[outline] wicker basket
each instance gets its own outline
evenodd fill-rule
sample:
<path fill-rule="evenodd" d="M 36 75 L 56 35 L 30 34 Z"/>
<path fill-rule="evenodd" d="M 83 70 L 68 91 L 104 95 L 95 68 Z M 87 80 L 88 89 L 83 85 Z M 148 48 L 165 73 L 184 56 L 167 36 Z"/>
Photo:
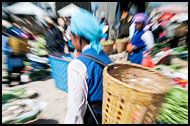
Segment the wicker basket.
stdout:
<path fill-rule="evenodd" d="M 103 74 L 103 103 L 102 110 L 103 114 L 102 121 L 103 124 L 151 124 L 155 123 L 155 118 L 157 113 L 166 94 L 172 86 L 172 80 L 167 77 L 160 72 L 140 65 L 129 63 L 120 63 L 116 64 L 111 64 L 105 67 Z M 156 87 L 152 86 L 140 86 L 142 81 L 139 81 L 141 77 L 153 79 L 155 82 L 160 84 Z M 136 84 L 134 81 L 135 86 L 131 84 L 130 80 L 135 78 L 137 79 Z M 154 85 L 152 84 L 148 83 L 150 85 Z"/>
<path fill-rule="evenodd" d="M 29 51 L 28 47 L 27 49 L 28 41 L 27 39 L 23 39 L 11 37 L 9 37 L 9 42 L 8 42 L 11 48 L 16 52 L 21 53 L 25 53 L 29 52 Z"/>
<path fill-rule="evenodd" d="M 126 51 L 126 47 L 128 42 L 128 40 L 124 40 L 119 42 L 118 43 L 116 39 L 116 41 L 117 47 L 116 45 L 117 49 L 117 52 L 120 53 L 124 51 Z"/>
<path fill-rule="evenodd" d="M 111 55 L 113 52 L 113 45 L 115 44 L 112 44 L 108 45 L 103 45 L 103 50 L 106 54 Z"/>

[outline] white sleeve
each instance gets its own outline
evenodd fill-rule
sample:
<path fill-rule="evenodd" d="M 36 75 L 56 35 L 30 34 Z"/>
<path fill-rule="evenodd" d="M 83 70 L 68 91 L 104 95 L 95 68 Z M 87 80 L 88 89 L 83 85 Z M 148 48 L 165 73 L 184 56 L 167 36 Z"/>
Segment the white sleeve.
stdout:
<path fill-rule="evenodd" d="M 145 32 L 141 37 L 141 39 L 146 43 L 144 44 L 148 47 L 146 48 L 149 49 L 153 47 L 154 45 L 154 38 L 152 32 L 148 30 L 148 31 Z"/>
<path fill-rule="evenodd" d="M 68 66 L 68 108 L 66 116 L 64 123 L 67 124 L 83 124 L 83 118 L 86 111 L 87 105 L 87 101 L 88 87 L 86 81 L 87 77 L 88 79 L 87 69 L 85 65 L 79 60 L 78 59 L 74 59 L 73 62 L 72 60 Z"/>
<path fill-rule="evenodd" d="M 129 38 L 131 39 L 133 37 L 135 30 L 135 23 L 132 23 L 129 28 Z"/>

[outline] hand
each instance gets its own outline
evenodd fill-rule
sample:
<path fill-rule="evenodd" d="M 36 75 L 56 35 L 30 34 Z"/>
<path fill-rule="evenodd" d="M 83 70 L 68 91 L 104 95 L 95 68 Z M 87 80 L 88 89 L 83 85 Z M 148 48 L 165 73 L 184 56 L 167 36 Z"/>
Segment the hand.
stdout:
<path fill-rule="evenodd" d="M 104 39 L 103 37 L 100 42 L 102 42 L 106 41 L 105 37 Z"/>
<path fill-rule="evenodd" d="M 137 49 L 137 46 L 133 45 L 132 44 L 132 48 L 133 50 Z"/>

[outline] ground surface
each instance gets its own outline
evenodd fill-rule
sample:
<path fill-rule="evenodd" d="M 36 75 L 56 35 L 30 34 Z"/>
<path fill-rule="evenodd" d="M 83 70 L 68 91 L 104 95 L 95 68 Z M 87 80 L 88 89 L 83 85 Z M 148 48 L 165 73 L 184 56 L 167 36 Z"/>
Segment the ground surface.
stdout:
<path fill-rule="evenodd" d="M 62 124 L 64 123 L 64 119 L 67 111 L 67 93 L 66 93 L 63 91 L 56 88 L 54 81 L 51 77 L 47 77 L 42 80 L 28 83 L 23 85 L 19 85 L 12 87 L 7 87 L 7 85 L 6 84 L 2 84 L 2 87 L 3 89 L 10 88 L 12 89 L 25 87 L 33 90 L 37 91 L 39 96 L 35 99 L 37 99 L 41 101 L 47 102 L 47 106 L 41 112 L 39 117 L 41 117 L 36 121 L 32 123 L 37 124 Z M 5 75 L 6 73 L 4 70 L 5 66 L 3 64 L 2 67 L 2 75 Z M 5 60 L 4 58 L 6 57 L 2 56 L 2 60 L 4 61 Z"/>

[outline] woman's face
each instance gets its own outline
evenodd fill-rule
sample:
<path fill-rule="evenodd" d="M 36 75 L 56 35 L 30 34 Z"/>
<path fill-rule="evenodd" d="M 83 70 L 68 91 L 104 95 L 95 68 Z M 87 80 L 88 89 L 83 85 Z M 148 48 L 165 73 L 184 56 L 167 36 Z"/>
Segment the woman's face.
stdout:
<path fill-rule="evenodd" d="M 78 52 L 81 52 L 82 51 L 80 41 L 80 37 L 76 35 L 74 36 L 71 32 L 70 37 L 71 35 L 71 41 L 74 47 L 75 47 Z"/>
<path fill-rule="evenodd" d="M 136 22 L 136 29 L 139 31 L 143 29 L 144 25 L 144 23 Z"/>

